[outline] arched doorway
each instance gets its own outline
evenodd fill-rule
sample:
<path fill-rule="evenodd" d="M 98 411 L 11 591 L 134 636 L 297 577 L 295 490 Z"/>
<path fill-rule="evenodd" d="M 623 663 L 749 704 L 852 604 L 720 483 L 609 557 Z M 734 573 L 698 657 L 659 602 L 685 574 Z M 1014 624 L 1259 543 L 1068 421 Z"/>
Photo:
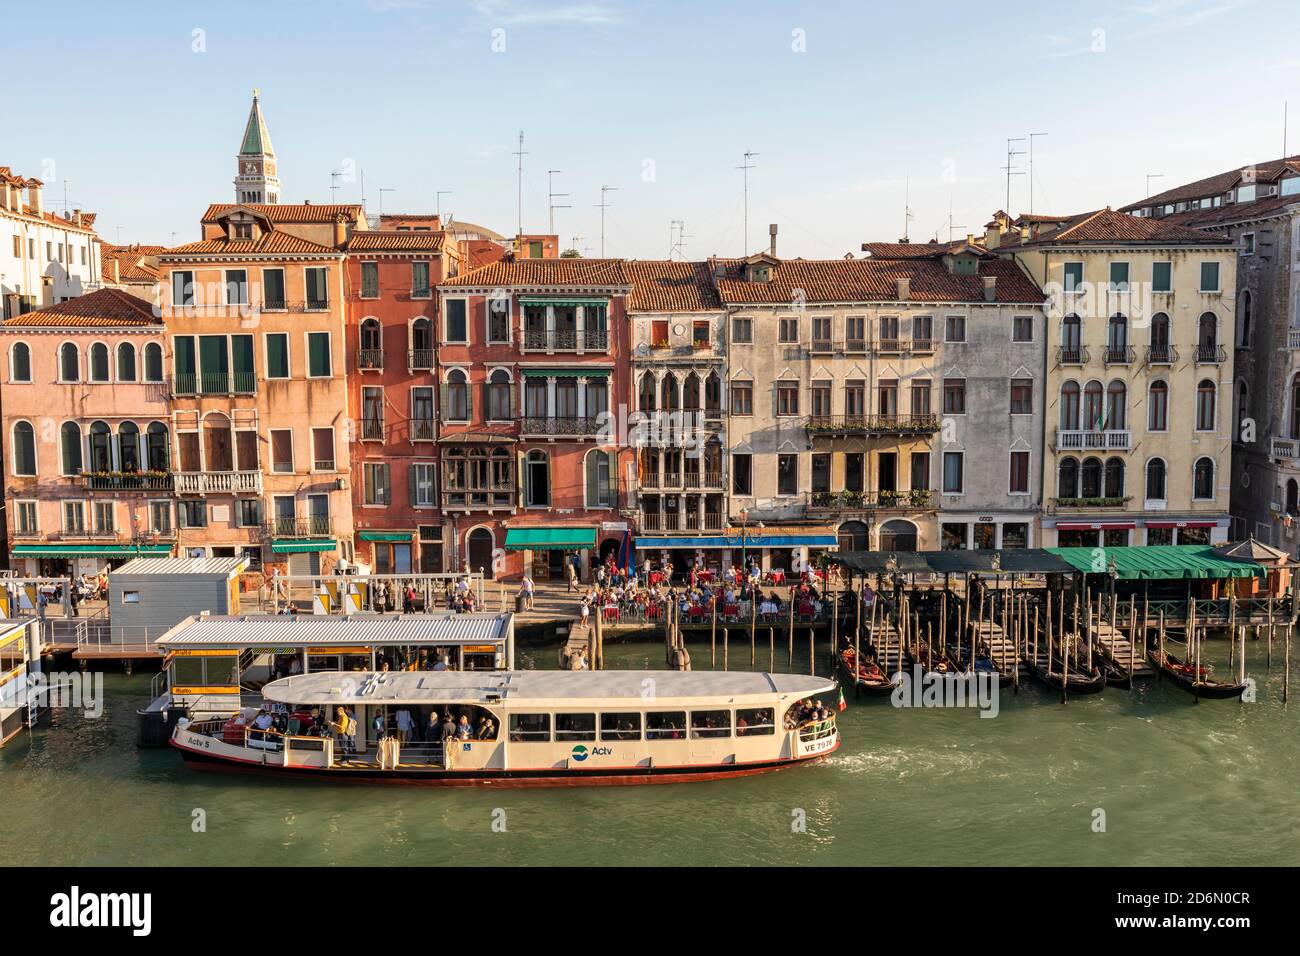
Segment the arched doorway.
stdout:
<path fill-rule="evenodd" d="M 863 522 L 857 521 L 846 521 L 839 526 L 838 533 L 838 544 L 840 552 L 853 552 L 869 550 L 869 530 Z"/>
<path fill-rule="evenodd" d="M 612 554 L 616 562 L 617 561 L 620 544 L 618 539 L 608 538 L 601 542 L 599 549 L 599 561 L 603 566 Z"/>
<path fill-rule="evenodd" d="M 490 580 L 494 578 L 493 560 L 494 542 L 492 533 L 487 528 L 476 528 L 469 532 L 467 539 L 467 552 L 470 569 L 476 572 L 481 569 L 486 579 Z"/>
<path fill-rule="evenodd" d="M 885 522 L 881 527 L 879 551 L 916 551 L 918 542 L 916 527 L 911 522 L 900 519 L 896 519 Z"/>

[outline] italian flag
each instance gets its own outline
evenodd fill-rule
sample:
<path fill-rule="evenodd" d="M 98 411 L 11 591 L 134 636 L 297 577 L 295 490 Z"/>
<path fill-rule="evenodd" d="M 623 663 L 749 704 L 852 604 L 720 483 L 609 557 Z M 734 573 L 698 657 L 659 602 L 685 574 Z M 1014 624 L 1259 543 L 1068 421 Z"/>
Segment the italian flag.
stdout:
<path fill-rule="evenodd" d="M 842 686 L 839 690 L 839 697 L 837 707 L 838 711 L 842 712 L 848 707 L 844 696 Z"/>

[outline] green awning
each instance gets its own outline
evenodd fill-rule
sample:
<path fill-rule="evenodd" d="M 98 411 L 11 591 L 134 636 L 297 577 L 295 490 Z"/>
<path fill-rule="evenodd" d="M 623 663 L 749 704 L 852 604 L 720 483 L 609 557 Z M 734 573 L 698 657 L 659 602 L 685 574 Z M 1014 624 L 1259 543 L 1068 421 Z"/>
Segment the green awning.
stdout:
<path fill-rule="evenodd" d="M 1160 545 L 1136 547 L 1132 546 L 1099 548 L 1081 547 L 1061 547 L 1044 549 L 1060 557 L 1078 571 L 1089 573 L 1109 573 L 1113 561 L 1118 579 L 1128 580 L 1152 580 L 1213 579 L 1264 576 L 1265 569 L 1256 562 L 1225 558 L 1210 545 Z"/>
<path fill-rule="evenodd" d="M 544 306 L 550 305 L 555 306 L 587 306 L 592 305 L 607 306 L 609 301 L 608 297 L 555 297 L 521 296 L 519 300 L 521 305 Z"/>
<path fill-rule="evenodd" d="M 108 545 L 90 544 L 82 545 L 53 544 L 49 545 L 16 545 L 11 548 L 11 556 L 16 557 L 130 557 L 146 555 L 170 555 L 173 547 L 169 544 L 121 545 Z"/>
<path fill-rule="evenodd" d="M 296 539 L 280 539 L 272 541 L 272 553 L 296 553 L 329 551 L 337 549 L 337 542 L 332 539 L 300 538 Z"/>
<path fill-rule="evenodd" d="M 387 531 L 360 531 L 357 536 L 358 540 L 372 542 L 410 542 L 413 538 L 413 532 Z"/>
<path fill-rule="evenodd" d="M 596 542 L 597 529 L 593 527 L 563 527 L 559 528 L 532 528 L 508 529 L 505 544 L 506 550 L 566 550 L 593 547 Z"/>
<path fill-rule="evenodd" d="M 608 377 L 611 371 L 608 367 L 582 367 L 574 368 L 526 368 L 522 370 L 525 378 L 571 377 Z"/>

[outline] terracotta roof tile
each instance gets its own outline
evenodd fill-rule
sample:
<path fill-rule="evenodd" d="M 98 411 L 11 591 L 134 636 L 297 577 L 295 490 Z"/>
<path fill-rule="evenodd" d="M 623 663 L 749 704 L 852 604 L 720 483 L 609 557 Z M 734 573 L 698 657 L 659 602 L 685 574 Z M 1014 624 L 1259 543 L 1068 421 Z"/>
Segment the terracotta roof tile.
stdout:
<path fill-rule="evenodd" d="M 629 311 L 679 312 L 718 311 L 722 306 L 707 262 L 696 262 L 649 260 L 628 260 L 623 265 L 623 269 L 633 288 L 628 300 Z"/>
<path fill-rule="evenodd" d="M 164 260 L 171 262 L 188 257 L 217 255 L 230 256 L 253 256 L 280 254 L 287 255 L 319 255 L 323 257 L 336 255 L 339 250 L 283 232 L 273 231 L 264 234 L 256 239 L 245 239 L 229 240 L 223 237 L 198 241 L 169 249 L 160 257 Z"/>
<path fill-rule="evenodd" d="M 864 242 L 861 249 L 871 258 L 884 259 L 922 259 L 940 256 L 949 249 L 964 244 L 965 240 L 941 243 L 935 240 L 923 243 L 898 243 Z"/>
<path fill-rule="evenodd" d="M 346 246 L 346 250 L 351 253 L 365 252 L 412 251 L 438 252 L 442 250 L 444 242 L 444 233 L 438 232 L 359 230 L 353 233 Z"/>
<path fill-rule="evenodd" d="M 1221 244 L 1221 240 L 1207 233 L 1161 219 L 1141 218 L 1107 208 L 1077 216 L 1054 230 L 1045 232 L 1025 243 L 1010 242 L 1007 247 L 1062 246 L 1097 243 L 1201 244 L 1210 245 Z"/>
<path fill-rule="evenodd" d="M 340 213 L 351 219 L 362 219 L 363 207 L 359 204 L 244 204 L 214 203 L 209 206 L 201 221 L 204 225 L 216 222 L 221 216 L 233 209 L 247 208 L 263 216 L 273 223 L 333 223 Z"/>
<path fill-rule="evenodd" d="M 139 245 L 117 246 L 103 243 L 101 250 L 101 274 L 106 282 L 112 278 L 112 263 L 116 261 L 118 269 L 118 281 L 127 282 L 147 282 L 156 281 L 159 277 L 160 273 L 155 264 L 148 262 L 167 251 L 165 246 Z"/>
<path fill-rule="evenodd" d="M 626 286 L 630 284 L 624 268 L 624 261 L 617 259 L 558 258 L 554 259 L 505 259 L 483 266 L 441 283 L 439 288 L 517 287 L 556 286 L 591 287 Z"/>
<path fill-rule="evenodd" d="M 1286 168 L 1297 169 L 1300 165 L 1300 154 L 1256 164 L 1249 164 L 1164 191 L 1123 207 L 1120 211 L 1127 211 L 1152 205 L 1161 205 L 1225 193 L 1240 181 L 1245 170 L 1253 168 L 1257 182 L 1271 182 Z"/>
<path fill-rule="evenodd" d="M 23 327 L 132 327 L 161 325 L 162 321 L 155 313 L 151 304 L 135 296 L 117 289 L 106 288 L 73 298 L 47 308 L 7 319 L 3 324 L 4 328 Z"/>

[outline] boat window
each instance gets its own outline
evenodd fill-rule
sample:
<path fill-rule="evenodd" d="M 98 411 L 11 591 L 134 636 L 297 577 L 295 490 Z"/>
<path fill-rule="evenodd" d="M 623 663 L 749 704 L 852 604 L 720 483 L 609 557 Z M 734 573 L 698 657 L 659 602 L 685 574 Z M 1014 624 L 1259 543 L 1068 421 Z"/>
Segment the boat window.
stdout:
<path fill-rule="evenodd" d="M 727 710 L 710 710 L 706 711 L 692 711 L 691 716 L 691 737 L 696 738 L 714 738 L 729 737 L 731 733 L 731 712 Z"/>
<path fill-rule="evenodd" d="M 222 655 L 215 656 L 179 656 L 174 659 L 171 666 L 172 672 L 170 683 L 172 687 L 230 687 L 237 686 L 239 672 L 237 655 Z"/>
<path fill-rule="evenodd" d="M 645 723 L 647 740 L 668 739 L 679 739 L 683 737 L 686 724 L 686 712 L 647 712 Z"/>
<path fill-rule="evenodd" d="M 178 657 L 173 660 L 171 667 L 171 686 L 176 687 L 204 686 L 203 657 Z"/>
<path fill-rule="evenodd" d="M 736 713 L 736 736 L 750 736 L 771 735 L 775 734 L 774 713 L 773 708 L 756 708 L 754 709 L 739 709 Z"/>
<path fill-rule="evenodd" d="M 596 737 L 596 719 L 594 713 L 557 713 L 555 717 L 555 740 L 560 741 L 594 741 Z"/>
<path fill-rule="evenodd" d="M 511 714 L 509 723 L 510 729 L 510 741 L 515 742 L 550 742 L 550 714 L 541 714 Z"/>
<path fill-rule="evenodd" d="M 601 740 L 641 740 L 641 714 L 637 712 L 627 712 L 625 713 L 601 713 Z"/>

